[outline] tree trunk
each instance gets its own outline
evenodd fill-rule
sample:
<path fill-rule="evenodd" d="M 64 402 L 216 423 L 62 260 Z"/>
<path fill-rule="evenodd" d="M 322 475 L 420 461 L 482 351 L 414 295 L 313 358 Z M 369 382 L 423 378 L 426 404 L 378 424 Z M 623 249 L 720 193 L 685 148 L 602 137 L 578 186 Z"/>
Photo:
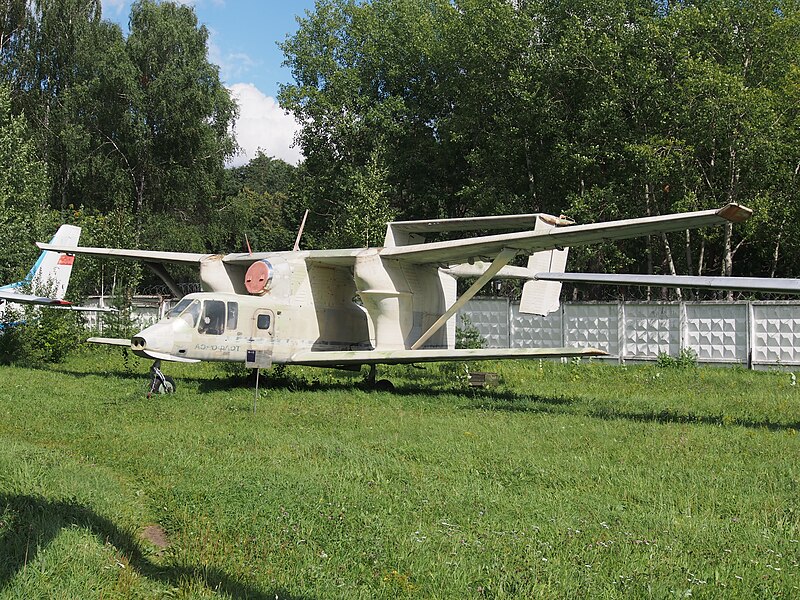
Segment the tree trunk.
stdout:
<path fill-rule="evenodd" d="M 705 247 L 706 243 L 704 238 L 701 237 L 700 249 L 699 253 L 698 262 L 697 275 L 699 276 L 703 275 L 704 269 L 705 263 L 704 265 L 705 257 Z"/>
<path fill-rule="evenodd" d="M 780 236 L 779 236 L 774 246 L 772 261 L 770 272 L 770 278 L 774 277 L 777 269 L 777 265 L 779 257 L 780 247 Z"/>
<path fill-rule="evenodd" d="M 684 247 L 686 263 L 686 273 L 690 275 L 693 271 L 692 257 L 691 250 L 691 235 L 690 230 L 686 229 L 685 232 L 685 243 Z M 693 299 L 697 297 L 697 293 L 690 289 L 687 292 L 687 296 Z"/>
<path fill-rule="evenodd" d="M 666 233 L 661 233 L 662 240 L 664 247 L 666 260 L 670 275 L 676 276 L 676 271 L 674 261 L 672 254 L 671 249 Z M 677 299 L 682 301 L 683 297 L 681 288 L 675 288 Z"/>
<path fill-rule="evenodd" d="M 535 175 L 534 175 L 532 162 L 530 154 L 530 141 L 526 138 L 524 142 L 527 181 L 528 187 L 528 192 L 530 196 L 532 204 L 531 209 L 534 213 L 540 210 L 538 205 L 535 182 Z"/>
<path fill-rule="evenodd" d="M 647 258 L 647 275 L 653 275 L 653 263 L 652 240 L 652 236 L 648 235 L 647 240 L 646 254 Z M 652 216 L 651 204 L 650 200 L 652 191 L 650 183 L 645 183 L 644 190 L 646 211 L 647 217 Z M 647 301 L 651 301 L 652 290 L 650 286 L 646 286 L 646 297 Z"/>
<path fill-rule="evenodd" d="M 729 203 L 735 202 L 738 196 L 738 187 L 740 176 L 739 165 L 738 167 L 736 148 L 732 145 L 729 149 L 730 178 L 728 188 L 727 199 Z M 732 276 L 733 254 L 732 241 L 733 227 L 732 223 L 726 222 L 725 227 L 723 250 L 722 276 Z M 728 301 L 733 301 L 733 291 L 728 291 L 726 295 Z"/>

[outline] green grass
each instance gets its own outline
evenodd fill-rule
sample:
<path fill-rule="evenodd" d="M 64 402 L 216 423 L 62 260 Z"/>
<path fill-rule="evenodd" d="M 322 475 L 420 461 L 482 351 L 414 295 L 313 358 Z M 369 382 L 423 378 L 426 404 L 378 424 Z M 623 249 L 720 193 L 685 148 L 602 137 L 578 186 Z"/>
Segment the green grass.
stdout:
<path fill-rule="evenodd" d="M 291 598 L 734 597 L 800 597 L 800 393 L 788 374 L 709 368 L 683 369 L 521 362 L 472 365 L 501 373 L 499 387 L 475 392 L 464 387 L 461 366 L 398 367 L 381 371 L 398 386 L 394 393 L 363 391 L 357 374 L 294 368 L 273 387 L 262 391 L 253 415 L 254 393 L 214 365 L 165 365 L 178 382 L 178 394 L 145 399 L 147 363 L 134 358 L 125 364 L 118 351 L 95 350 L 45 370 L 0 368 L 0 598 Z M 164 530 L 169 545 L 162 549 L 141 537 L 150 524 Z"/>

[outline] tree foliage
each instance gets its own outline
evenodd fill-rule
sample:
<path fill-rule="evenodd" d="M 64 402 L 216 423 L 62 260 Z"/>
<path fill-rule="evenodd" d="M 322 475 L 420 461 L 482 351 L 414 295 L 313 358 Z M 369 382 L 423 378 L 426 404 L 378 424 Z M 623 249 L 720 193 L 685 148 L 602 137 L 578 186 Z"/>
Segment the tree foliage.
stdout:
<path fill-rule="evenodd" d="M 800 250 L 800 6 L 797 0 L 670 0 L 319 0 L 282 45 L 294 80 L 282 86 L 279 101 L 303 124 L 298 139 L 306 160 L 297 168 L 262 154 L 241 168 L 223 168 L 236 147 L 230 129 L 237 110 L 207 54 L 208 32 L 188 4 L 137 0 L 131 8 L 129 34 L 102 18 L 100 0 L 6 0 L 0 10 L 0 234 L 12 241 L 0 262 L 0 276 L 17 275 L 35 253 L 31 241 L 49 237 L 59 220 L 83 225 L 83 244 L 217 252 L 291 249 L 305 209 L 311 209 L 302 247 L 380 245 L 386 220 L 534 212 L 562 213 L 584 222 L 716 207 L 735 200 L 758 210 L 748 225 L 619 242 L 571 252 L 570 269 L 794 276 L 793 254 Z M 74 275 L 76 292 L 130 295 L 136 285 L 158 283 L 137 267 L 82 257 Z"/>
<path fill-rule="evenodd" d="M 523 0 L 372 0 L 319 0 L 313 13 L 300 20 L 300 28 L 283 46 L 295 82 L 282 87 L 280 100 L 304 125 L 299 138 L 305 156 L 303 194 L 320 215 L 346 213 L 354 181 L 366 174 L 375 155 L 383 158 L 385 211 L 408 218 L 540 211 L 569 214 L 582 222 L 715 207 L 731 201 L 757 206 L 763 213 L 749 227 L 662 237 L 574 252 L 571 268 L 610 269 L 627 266 L 651 272 L 732 273 L 734 256 L 745 255 L 738 273 L 782 272 L 773 255 L 795 244 L 795 213 L 798 203 L 798 58 L 800 54 L 800 11 L 795 1 L 744 3 L 733 0 L 659 1 Z"/>
<path fill-rule="evenodd" d="M 0 282 L 15 281 L 22 278 L 25 266 L 32 264 L 36 249 L 33 244 L 48 228 L 50 221 L 46 203 L 48 184 L 45 165 L 36 158 L 35 147 L 29 137 L 27 124 L 22 116 L 12 116 L 11 109 L 10 91 L 7 85 L 0 84 L 0 239 L 5 240 L 3 253 L 0 257 Z"/>
<path fill-rule="evenodd" d="M 208 32 L 188 5 L 139 0 L 131 7 L 130 32 L 126 38 L 118 26 L 102 19 L 100 0 L 37 0 L 30 2 L 8 0 L 0 22 L 0 72 L 11 94 L 13 114 L 29 123 L 25 132 L 15 133 L 36 159 L 30 161 L 30 170 L 43 164 L 50 181 L 41 208 L 57 210 L 60 219 L 85 225 L 83 243 L 90 238 L 112 246 L 154 247 L 171 242 L 193 241 L 202 248 L 214 201 L 219 204 L 225 175 L 225 161 L 236 150 L 231 130 L 237 107 L 220 80 L 218 70 L 207 58 Z M 128 265 L 108 267 L 100 261 L 86 259 L 85 292 L 109 292 L 121 284 L 132 289 L 140 279 L 139 270 Z M 23 176 L 35 186 L 36 177 Z M 46 237 L 37 230 L 34 239 Z"/>

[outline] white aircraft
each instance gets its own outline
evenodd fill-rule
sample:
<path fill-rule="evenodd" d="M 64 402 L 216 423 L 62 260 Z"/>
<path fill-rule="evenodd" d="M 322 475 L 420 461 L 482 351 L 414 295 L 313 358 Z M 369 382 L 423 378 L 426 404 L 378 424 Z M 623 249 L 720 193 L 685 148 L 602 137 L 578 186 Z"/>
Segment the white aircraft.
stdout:
<path fill-rule="evenodd" d="M 178 298 L 181 292 L 164 265 L 187 264 L 198 266 L 203 292 L 186 295 L 162 320 L 128 339 L 92 338 L 94 342 L 130 347 L 136 355 L 154 359 L 152 391 L 172 391 L 175 383 L 160 372 L 160 360 L 191 362 L 202 360 L 245 362 L 250 367 L 266 367 L 274 363 L 357 369 L 370 364 L 369 382 L 374 383 L 375 365 L 438 361 L 602 355 L 602 351 L 590 348 L 454 349 L 455 323 L 451 317 L 493 277 L 524 278 L 521 311 L 544 314 L 558 306 L 560 283 L 534 281 L 535 272 L 564 268 L 566 257 L 565 247 L 746 220 L 751 210 L 731 203 L 721 209 L 574 226 L 568 220 L 543 214 L 534 214 L 388 223 L 384 246 L 376 248 L 320 250 L 278 252 L 238 253 L 223 255 L 107 248 L 69 247 L 71 253 L 139 260 L 158 274 Z M 521 231 L 435 242 L 425 241 L 426 234 L 514 229 Z M 456 277 L 477 276 L 475 283 L 457 299 Z M 529 255 L 528 268 L 507 266 L 519 254 Z M 59 251 L 66 249 L 59 244 L 38 244 L 41 249 Z"/>

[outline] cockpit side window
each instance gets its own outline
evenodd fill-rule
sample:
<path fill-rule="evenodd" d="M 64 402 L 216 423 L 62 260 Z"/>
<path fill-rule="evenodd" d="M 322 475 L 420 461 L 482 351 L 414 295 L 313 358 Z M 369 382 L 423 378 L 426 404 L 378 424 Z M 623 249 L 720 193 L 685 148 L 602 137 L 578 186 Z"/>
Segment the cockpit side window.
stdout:
<path fill-rule="evenodd" d="M 167 319 L 174 318 L 178 316 L 191 304 L 193 300 L 184 298 L 174 307 L 167 313 L 166 317 Z"/>
<path fill-rule="evenodd" d="M 182 316 L 192 327 L 196 326 L 200 313 L 201 307 L 201 303 L 195 299 L 190 305 L 182 315 Z"/>
<path fill-rule="evenodd" d="M 200 313 L 201 304 L 198 300 L 188 299 L 183 299 L 167 314 L 166 318 L 170 319 L 179 317 L 185 320 L 191 327 L 195 327 Z"/>
<path fill-rule="evenodd" d="M 238 324 L 238 302 L 227 302 L 227 317 L 226 330 L 232 331 L 236 329 Z"/>
<path fill-rule="evenodd" d="M 225 314 L 225 302 L 217 300 L 205 300 L 204 305 L 203 315 L 198 328 L 198 332 L 203 334 L 216 335 L 220 335 L 224 332 Z"/>

